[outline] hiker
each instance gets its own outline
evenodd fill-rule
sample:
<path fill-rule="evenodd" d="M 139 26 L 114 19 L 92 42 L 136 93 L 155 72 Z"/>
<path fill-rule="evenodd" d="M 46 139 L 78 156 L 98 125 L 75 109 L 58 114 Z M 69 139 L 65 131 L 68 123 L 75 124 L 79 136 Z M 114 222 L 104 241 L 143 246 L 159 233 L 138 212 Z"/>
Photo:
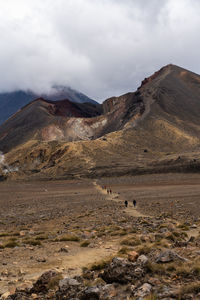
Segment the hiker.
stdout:
<path fill-rule="evenodd" d="M 124 203 L 126 208 L 127 206 L 128 208 L 128 201 L 126 199 Z"/>
<path fill-rule="evenodd" d="M 133 202 L 133 206 L 136 207 L 136 200 L 134 198 Z"/>
<path fill-rule="evenodd" d="M 112 194 L 112 190 L 110 188 L 110 194 Z"/>
<path fill-rule="evenodd" d="M 109 190 L 107 188 L 107 194 L 109 194 Z"/>

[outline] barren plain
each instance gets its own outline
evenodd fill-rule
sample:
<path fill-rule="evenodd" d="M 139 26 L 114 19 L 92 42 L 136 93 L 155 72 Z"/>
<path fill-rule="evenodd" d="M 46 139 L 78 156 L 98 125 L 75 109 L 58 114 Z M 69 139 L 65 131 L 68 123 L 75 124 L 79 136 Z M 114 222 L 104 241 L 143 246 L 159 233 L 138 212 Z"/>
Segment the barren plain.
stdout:
<path fill-rule="evenodd" d="M 29 288 L 38 277 L 47 270 L 56 270 L 66 276 L 80 275 L 85 268 L 93 268 L 101 260 L 109 259 L 114 256 L 124 255 L 126 251 L 137 251 L 142 253 L 141 247 L 149 246 L 149 234 L 160 234 L 159 239 L 154 241 L 165 241 L 165 245 L 161 243 L 151 244 L 152 249 L 160 250 L 164 247 L 177 249 L 178 253 L 188 258 L 197 250 L 193 244 L 184 250 L 178 245 L 173 243 L 172 234 L 181 236 L 178 231 L 187 229 L 187 240 L 193 235 L 197 247 L 198 243 L 200 222 L 199 215 L 200 209 L 199 205 L 200 193 L 200 174 L 186 174 L 163 174 L 115 178 L 103 178 L 99 180 L 48 181 L 28 182 L 0 182 L 0 294 L 6 296 L 15 293 L 16 288 L 21 289 Z M 160 236 L 164 233 L 158 232 L 163 226 L 172 231 L 171 236 Z M 182 285 L 183 279 L 180 275 L 169 284 Z M 136 210 L 132 203 L 134 198 L 137 202 Z M 128 209 L 124 205 L 124 200 L 128 200 Z M 45 296 L 37 299 L 52 299 Z M 141 242 L 130 244 L 133 240 Z M 195 254 L 197 260 L 199 254 Z M 107 189 L 112 192 L 107 193 Z M 193 247 L 191 252 L 189 247 Z"/>

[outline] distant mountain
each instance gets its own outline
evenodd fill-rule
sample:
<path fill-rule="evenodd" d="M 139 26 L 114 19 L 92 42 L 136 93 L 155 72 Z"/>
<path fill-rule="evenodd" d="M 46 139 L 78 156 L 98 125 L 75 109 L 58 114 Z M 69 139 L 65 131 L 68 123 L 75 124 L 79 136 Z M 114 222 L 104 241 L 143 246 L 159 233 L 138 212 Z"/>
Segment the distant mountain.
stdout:
<path fill-rule="evenodd" d="M 57 101 L 60 100 L 67 99 L 73 102 L 82 103 L 88 102 L 90 103 L 97 104 L 97 102 L 91 99 L 85 95 L 79 92 L 68 87 L 60 86 L 54 86 L 51 93 L 43 94 L 35 93 L 31 91 L 25 91 L 21 90 L 12 92 L 4 93 L 0 93 L 0 125 L 12 115 L 17 112 L 20 108 L 24 106 L 33 100 L 41 97 L 45 99 Z"/>

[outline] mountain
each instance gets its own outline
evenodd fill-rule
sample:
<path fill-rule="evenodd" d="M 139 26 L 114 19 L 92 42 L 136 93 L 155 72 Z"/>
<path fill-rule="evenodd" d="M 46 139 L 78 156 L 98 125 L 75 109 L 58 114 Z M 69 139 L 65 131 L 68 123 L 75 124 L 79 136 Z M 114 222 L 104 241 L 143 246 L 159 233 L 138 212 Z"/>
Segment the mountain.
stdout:
<path fill-rule="evenodd" d="M 0 124 L 1 124 L 9 118 L 12 114 L 16 113 L 19 109 L 35 99 L 38 98 L 42 97 L 49 100 L 53 100 L 55 101 L 59 100 L 68 99 L 73 102 L 82 103 L 88 102 L 90 103 L 97 104 L 97 102 L 91 99 L 85 95 L 79 92 L 68 87 L 58 86 L 53 86 L 52 91 L 46 94 L 40 93 L 42 94 L 35 93 L 31 91 L 25 91 L 21 90 L 12 92 L 4 93 L 0 93 Z"/>
<path fill-rule="evenodd" d="M 56 102 L 42 99 L 37 99 L 23 108 L 0 127 L 0 150 L 7 153 L 4 158 L 11 168 L 19 171 L 9 175 L 13 177 L 30 178 L 60 178 L 114 176 L 133 174 L 141 174 L 149 172 L 200 171 L 200 123 L 199 119 L 200 109 L 200 76 L 187 70 L 174 65 L 167 65 L 151 76 L 144 79 L 140 87 L 135 92 L 108 99 L 101 105 L 91 105 L 87 107 L 83 104 L 75 108 L 71 102 L 66 100 L 56 106 Z"/>

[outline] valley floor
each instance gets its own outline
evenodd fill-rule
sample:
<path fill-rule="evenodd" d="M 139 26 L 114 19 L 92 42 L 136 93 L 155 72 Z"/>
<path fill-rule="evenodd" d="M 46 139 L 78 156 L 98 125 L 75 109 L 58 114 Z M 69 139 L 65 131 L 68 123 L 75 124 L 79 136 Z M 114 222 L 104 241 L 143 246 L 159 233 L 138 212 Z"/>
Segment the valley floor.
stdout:
<path fill-rule="evenodd" d="M 145 254 L 144 246 L 151 250 L 145 252 L 157 251 L 157 255 L 164 248 L 176 250 L 179 254 L 199 265 L 198 256 L 199 231 L 200 221 L 199 217 L 200 207 L 200 174 L 161 174 L 157 175 L 145 175 L 132 177 L 106 178 L 99 180 L 54 181 L 26 182 L 0 182 L 0 294 L 14 294 L 16 287 L 23 289 L 30 286 L 41 274 L 48 270 L 53 269 L 69 277 L 81 274 L 83 269 L 87 268 L 96 270 L 95 266 L 101 261 L 109 259 L 114 256 L 126 256 L 127 251 L 135 251 L 141 254 Z M 188 277 L 182 279 L 172 270 L 172 278 L 163 270 L 163 280 L 159 279 L 162 285 L 175 281 L 172 286 L 181 286 L 183 282 L 190 283 Z M 137 205 L 135 209 L 132 202 L 135 198 Z M 128 208 L 124 204 L 124 200 L 128 200 Z M 137 299 L 133 291 L 133 299 Z M 194 299 L 192 298 L 179 298 L 183 299 Z M 107 189 L 112 192 L 107 193 Z M 151 285 L 155 284 L 152 280 Z"/>

